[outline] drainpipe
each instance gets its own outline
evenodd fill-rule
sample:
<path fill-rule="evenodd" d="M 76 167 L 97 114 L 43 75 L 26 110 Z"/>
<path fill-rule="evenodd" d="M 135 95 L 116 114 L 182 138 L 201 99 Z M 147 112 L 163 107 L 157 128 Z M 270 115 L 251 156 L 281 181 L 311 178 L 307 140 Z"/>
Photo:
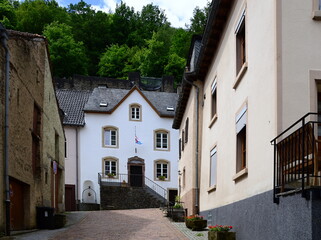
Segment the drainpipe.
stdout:
<path fill-rule="evenodd" d="M 195 122 L 196 128 L 196 139 L 195 158 L 195 166 L 196 172 L 195 187 L 196 191 L 195 200 L 195 206 L 196 214 L 199 214 L 199 175 L 198 171 L 199 171 L 198 167 L 199 151 L 199 111 L 199 87 L 195 84 L 194 83 L 187 80 L 184 75 L 183 80 L 196 88 L 196 124 Z"/>
<path fill-rule="evenodd" d="M 0 24 L 1 44 L 2 42 L 3 47 L 5 50 L 5 124 L 4 122 L 5 127 L 4 150 L 4 161 L 5 167 L 4 171 L 5 185 L 5 192 L 6 198 L 5 202 L 6 208 L 6 235 L 10 237 L 10 199 L 9 176 L 8 172 L 9 156 L 9 80 L 10 62 L 9 64 L 10 59 L 9 50 L 7 45 L 8 35 L 6 29 L 2 26 L 4 25 Z"/>

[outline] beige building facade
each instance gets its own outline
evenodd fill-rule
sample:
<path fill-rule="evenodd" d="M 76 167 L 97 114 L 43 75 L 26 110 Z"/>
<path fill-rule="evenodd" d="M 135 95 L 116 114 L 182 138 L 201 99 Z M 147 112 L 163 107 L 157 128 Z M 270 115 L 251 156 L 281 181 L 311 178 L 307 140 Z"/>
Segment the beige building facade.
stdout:
<path fill-rule="evenodd" d="M 319 42 L 321 36 L 320 1 L 311 0 L 307 1 L 292 0 L 272 1 L 257 1 L 253 0 L 233 1 L 212 1 L 208 22 L 199 48 L 194 44 L 191 49 L 197 53 L 197 61 L 193 60 L 193 54 L 190 54 L 190 59 L 182 89 L 173 126 L 180 129 L 180 136 L 185 129 L 185 120 L 194 110 L 193 101 L 196 87 L 188 82 L 196 83 L 203 92 L 199 102 L 200 111 L 198 140 L 200 144 L 198 161 L 200 165 L 197 175 L 194 171 L 191 176 L 198 175 L 199 189 L 199 213 L 207 218 L 209 225 L 224 224 L 233 226 L 239 239 L 319 239 L 321 233 L 315 225 L 321 213 L 317 209 L 320 204 L 315 188 L 309 179 L 319 179 L 317 163 L 317 144 L 314 153 L 307 148 L 292 139 L 305 140 L 310 133 L 306 124 L 295 126 L 275 141 L 271 141 L 307 113 L 320 111 L 321 50 Z M 182 154 L 179 165 L 180 170 L 191 168 L 196 172 L 196 166 L 189 162 L 189 156 Z M 318 139 L 317 128 L 316 115 L 308 115 L 303 121 L 313 127 L 314 138 Z M 190 202 L 193 198 L 181 190 L 182 199 L 189 198 L 183 202 Z M 308 160 L 299 160 L 302 154 L 308 154 L 303 158 Z M 192 212 L 189 205 L 185 205 L 188 212 Z M 190 87 L 190 91 L 183 90 Z M 272 230 L 273 236 L 269 235 Z"/>
<path fill-rule="evenodd" d="M 56 212 L 64 211 L 64 135 L 50 70 L 47 42 L 43 36 L 7 30 L 8 38 L 7 45 L 10 57 L 10 67 L 9 86 L 10 90 L 9 113 L 8 163 L 1 157 L 1 170 L 7 166 L 9 175 L 4 176 L 4 170 L 0 173 L 2 179 L 9 178 L 9 190 L 1 180 L 3 192 L 1 190 L 0 215 L 0 231 L 5 232 L 8 227 L 12 230 L 16 230 L 36 228 L 36 207 L 49 207 L 54 208 Z M 2 47 L 1 54 L 1 86 L 5 85 L 5 52 Z M 6 221 L 5 193 L 8 189 L 10 197 L 10 221 Z M 5 101 L 4 95 L 1 94 L 1 102 Z M 3 112 L 1 109 L 1 117 Z"/>

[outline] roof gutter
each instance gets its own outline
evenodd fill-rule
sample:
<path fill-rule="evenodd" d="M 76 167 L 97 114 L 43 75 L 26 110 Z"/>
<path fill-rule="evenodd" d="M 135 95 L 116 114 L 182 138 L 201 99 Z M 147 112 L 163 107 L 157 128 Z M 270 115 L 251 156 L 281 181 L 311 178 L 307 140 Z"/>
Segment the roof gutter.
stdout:
<path fill-rule="evenodd" d="M 4 25 L 0 24 L 0 33 L 1 41 L 2 45 L 5 50 L 5 124 L 4 122 L 5 127 L 4 132 L 5 130 L 4 137 L 4 168 L 5 188 L 5 192 L 6 198 L 5 202 L 6 212 L 6 235 L 10 237 L 10 199 L 9 176 L 8 172 L 9 158 L 9 87 L 10 61 L 10 57 L 9 50 L 7 45 L 8 35 L 6 29 L 2 26 Z"/>
<path fill-rule="evenodd" d="M 199 87 L 195 84 L 192 82 L 188 81 L 184 74 L 183 79 L 184 81 L 191 85 L 195 87 L 196 91 L 196 121 L 195 125 L 196 131 L 196 138 L 195 157 L 195 168 L 196 172 L 195 181 L 195 192 L 196 190 L 195 197 L 195 213 L 198 214 L 199 214 L 199 169 L 198 171 L 199 167 L 198 168 L 199 163 L 198 158 L 199 160 Z"/>

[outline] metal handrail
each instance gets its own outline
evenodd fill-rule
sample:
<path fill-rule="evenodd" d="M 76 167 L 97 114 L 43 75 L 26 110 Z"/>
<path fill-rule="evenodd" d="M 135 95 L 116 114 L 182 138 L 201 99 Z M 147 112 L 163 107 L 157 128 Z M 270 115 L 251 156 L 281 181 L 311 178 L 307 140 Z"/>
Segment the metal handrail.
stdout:
<path fill-rule="evenodd" d="M 277 195 L 281 192 L 287 192 L 285 185 L 292 182 L 301 181 L 301 189 L 302 197 L 308 198 L 309 197 L 305 192 L 306 184 L 309 185 L 310 177 L 318 178 L 308 166 L 309 161 L 315 161 L 315 154 L 318 150 L 316 146 L 316 141 L 314 136 L 317 131 L 314 126 L 321 124 L 321 122 L 317 121 L 311 120 L 310 116 L 319 116 L 319 113 L 309 112 L 299 119 L 273 139 L 271 143 L 274 147 L 274 174 L 273 185 L 274 202 L 279 204 L 279 198 Z"/>
<path fill-rule="evenodd" d="M 122 186 L 139 187 L 143 187 L 147 188 L 152 191 L 152 193 L 156 195 L 157 197 L 161 198 L 165 206 L 167 199 L 167 190 L 158 184 L 147 177 L 141 174 L 117 174 L 113 176 L 108 177 L 108 176 L 102 173 L 98 173 L 98 182 L 101 186 L 102 183 L 106 183 L 111 186 Z"/>

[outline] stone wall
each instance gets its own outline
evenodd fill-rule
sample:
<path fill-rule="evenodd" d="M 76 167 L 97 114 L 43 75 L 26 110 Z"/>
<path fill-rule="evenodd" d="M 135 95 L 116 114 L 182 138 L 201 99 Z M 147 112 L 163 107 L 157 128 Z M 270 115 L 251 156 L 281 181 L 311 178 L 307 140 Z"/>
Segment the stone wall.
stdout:
<path fill-rule="evenodd" d="M 143 91 L 144 89 L 140 83 L 140 73 L 136 72 L 130 72 L 128 75 L 128 80 L 104 77 L 91 76 L 75 75 L 71 78 L 65 79 L 67 78 L 55 78 L 56 88 L 61 89 L 89 90 L 92 90 L 100 85 L 104 85 L 109 88 L 126 89 L 131 89 L 134 85 L 139 86 Z M 168 92 L 175 92 L 174 85 L 174 76 L 165 76 L 161 79 L 162 83 L 160 87 L 159 87 L 157 91 Z"/>
<path fill-rule="evenodd" d="M 57 148 L 59 148 L 59 161 L 61 169 L 61 178 L 58 193 L 62 205 L 63 203 L 63 194 L 64 178 L 63 171 L 64 135 L 61 121 L 60 121 L 57 102 L 54 92 L 54 88 L 50 72 L 49 62 L 47 52 L 47 44 L 44 38 L 38 35 L 31 34 L 12 31 L 8 31 L 9 35 L 8 45 L 10 54 L 10 92 L 9 115 L 9 172 L 11 195 L 15 195 L 14 185 L 22 189 L 22 196 L 16 199 L 22 206 L 21 221 L 19 229 L 28 229 L 36 227 L 36 206 L 44 206 L 51 207 L 53 197 L 52 184 L 50 175 L 51 171 L 51 156 L 55 157 L 55 153 Z M 5 213 L 3 204 L 5 197 L 2 190 L 0 194 L 1 199 L 0 208 L 0 232 L 5 226 Z M 1 70 L 0 77 L 1 81 L 0 88 L 3 89 L 4 79 L 4 52 L 1 46 L 0 68 Z M 36 107 L 39 111 L 39 120 L 37 122 L 37 135 L 34 131 L 35 127 L 34 115 Z M 38 139 L 39 145 L 39 150 L 34 151 L 33 139 Z M 0 176 L 3 180 L 3 163 L 1 154 Z M 55 134 L 59 136 L 59 142 L 56 148 L 55 139 Z M 37 158 L 37 164 L 33 164 L 33 158 L 36 154 Z M 3 102 L 4 95 L 1 91 L 1 107 Z M 17 208 L 11 207 L 11 215 Z M 14 220 L 10 228 L 15 228 Z M 2 120 L 3 113 L 3 109 L 1 108 L 1 118 Z M 4 189 L 2 180 L 0 189 Z M 1 138 L 1 150 L 3 139 Z"/>
<path fill-rule="evenodd" d="M 263 240 L 303 240 L 316 240 L 321 239 L 321 232 L 320 228 L 321 218 L 320 212 L 321 208 L 321 200 L 320 189 L 310 193 L 310 200 L 301 197 L 301 193 L 285 196 L 280 198 L 280 204 L 273 203 L 273 192 L 269 191 L 219 208 L 201 211 L 200 215 L 204 216 L 208 221 L 208 225 L 232 225 L 238 240 L 258 239 Z"/>
<path fill-rule="evenodd" d="M 162 206 L 162 202 L 161 202 L 147 192 L 144 188 L 136 187 L 130 187 L 108 186 L 101 186 L 100 189 L 101 203 L 100 205 L 102 210 L 121 209 L 130 209 L 153 208 L 157 208 Z"/>

